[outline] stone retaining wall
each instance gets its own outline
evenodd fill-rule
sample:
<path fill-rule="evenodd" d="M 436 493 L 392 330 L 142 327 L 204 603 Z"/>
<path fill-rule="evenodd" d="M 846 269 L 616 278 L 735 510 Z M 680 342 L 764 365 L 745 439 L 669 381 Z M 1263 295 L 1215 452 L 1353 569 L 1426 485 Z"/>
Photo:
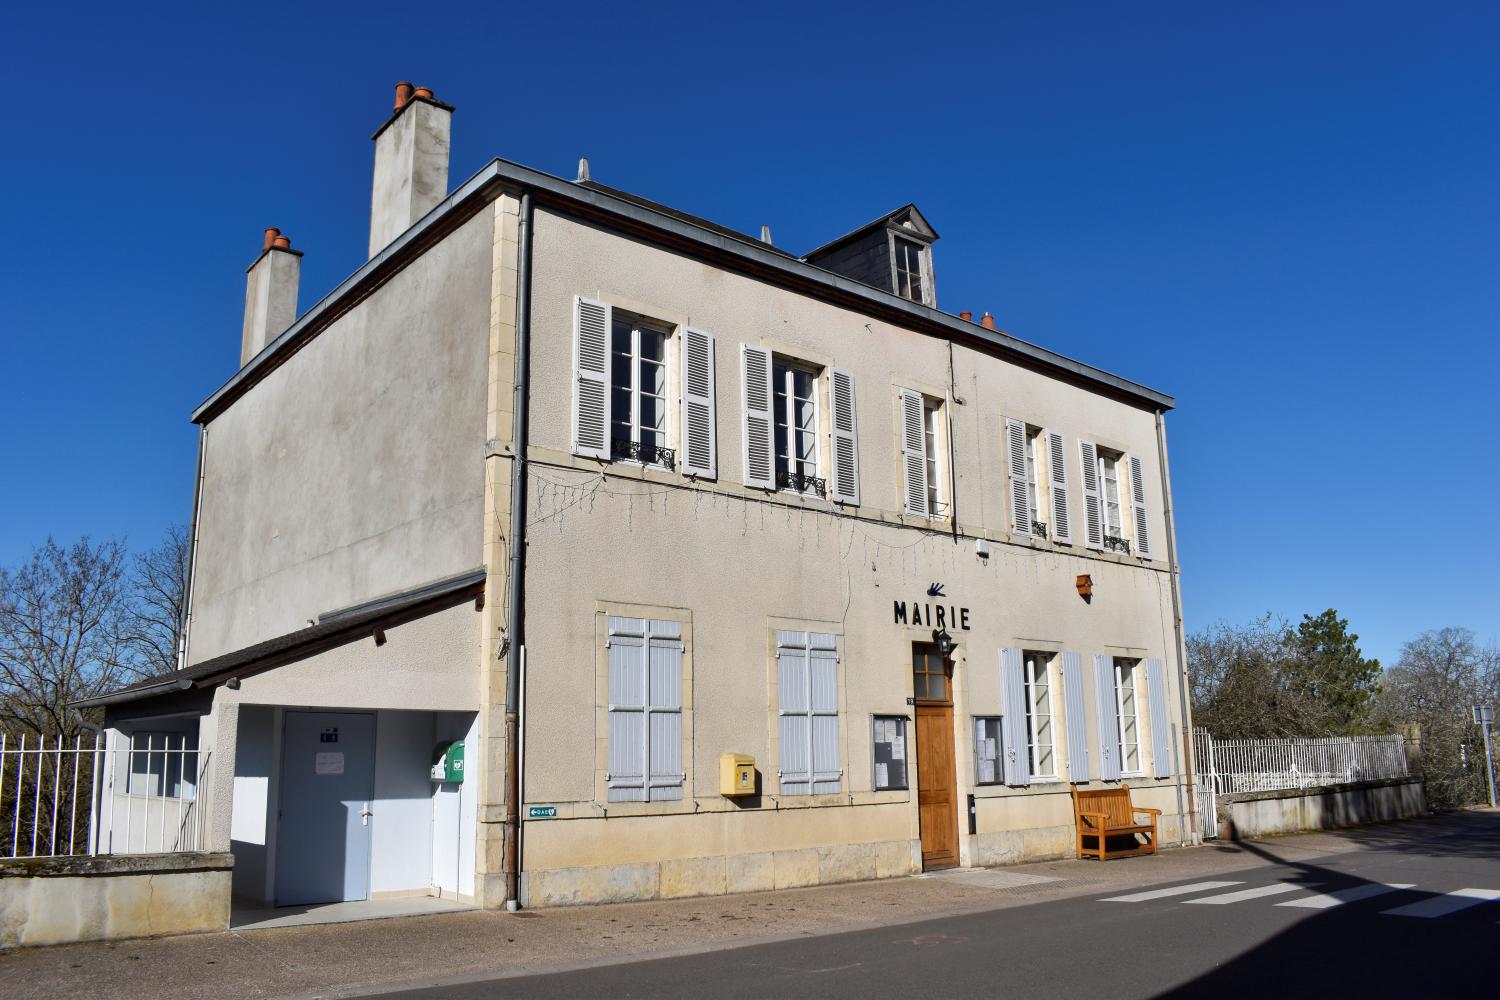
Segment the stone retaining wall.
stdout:
<path fill-rule="evenodd" d="M 171 854 L 0 860 L 0 948 L 6 948 L 206 931 L 220 931 L 228 929 L 233 858 L 229 853 L 175 853 Z"/>
<path fill-rule="evenodd" d="M 1423 786 L 1419 778 L 1403 778 L 1330 786 L 1236 794 L 1219 796 L 1217 810 L 1220 837 L 1227 839 L 1250 839 L 1281 834 L 1346 827 L 1413 817 L 1425 814 L 1427 810 Z"/>

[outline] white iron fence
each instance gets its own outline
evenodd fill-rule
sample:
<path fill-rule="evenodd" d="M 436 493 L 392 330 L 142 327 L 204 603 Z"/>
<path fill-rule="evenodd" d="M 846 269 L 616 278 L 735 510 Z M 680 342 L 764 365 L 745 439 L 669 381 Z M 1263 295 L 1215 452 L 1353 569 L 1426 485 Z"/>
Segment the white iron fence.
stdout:
<path fill-rule="evenodd" d="M 1199 728 L 1194 733 L 1200 781 L 1217 794 L 1306 788 L 1408 776 L 1406 742 L 1401 735 L 1302 739 L 1260 739 L 1218 740 Z"/>
<path fill-rule="evenodd" d="M 204 850 L 206 805 L 202 796 L 208 755 L 201 759 L 194 738 L 183 734 L 143 733 L 121 739 L 66 740 L 0 734 L 0 859 L 103 854 L 163 853 Z"/>

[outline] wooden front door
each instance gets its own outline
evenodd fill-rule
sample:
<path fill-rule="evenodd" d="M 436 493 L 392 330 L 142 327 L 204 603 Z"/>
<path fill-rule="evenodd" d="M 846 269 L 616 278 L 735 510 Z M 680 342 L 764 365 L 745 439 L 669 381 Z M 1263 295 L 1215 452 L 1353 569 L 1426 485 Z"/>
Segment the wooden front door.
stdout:
<path fill-rule="evenodd" d="M 916 771 L 920 835 L 924 870 L 955 866 L 958 862 L 957 790 L 951 686 L 951 666 L 932 645 L 918 644 L 913 647 L 913 670 L 915 695 Z"/>

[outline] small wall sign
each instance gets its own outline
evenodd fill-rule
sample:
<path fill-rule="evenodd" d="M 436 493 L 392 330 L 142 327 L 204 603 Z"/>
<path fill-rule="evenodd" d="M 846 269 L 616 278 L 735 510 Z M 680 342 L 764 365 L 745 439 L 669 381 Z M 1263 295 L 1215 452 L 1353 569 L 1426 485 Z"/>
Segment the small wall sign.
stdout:
<path fill-rule="evenodd" d="M 527 810 L 528 818 L 534 819 L 541 818 L 555 818 L 557 814 L 557 807 L 553 806 L 529 806 Z"/>
<path fill-rule="evenodd" d="M 957 629 L 965 631 L 972 630 L 969 621 L 970 610 L 966 607 L 945 606 L 912 601 L 909 608 L 906 601 L 893 601 L 893 619 L 895 624 L 917 626 L 941 629 Z"/>

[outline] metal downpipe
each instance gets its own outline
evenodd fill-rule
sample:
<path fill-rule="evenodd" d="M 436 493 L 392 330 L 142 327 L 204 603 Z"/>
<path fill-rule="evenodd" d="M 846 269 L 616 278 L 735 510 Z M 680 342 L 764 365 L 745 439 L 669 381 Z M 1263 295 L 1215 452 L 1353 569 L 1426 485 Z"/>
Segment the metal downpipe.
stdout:
<path fill-rule="evenodd" d="M 520 844 L 519 799 L 521 790 L 519 705 L 522 656 L 525 553 L 526 543 L 525 524 L 529 402 L 529 364 L 532 220 L 532 197 L 529 191 L 522 193 L 518 229 L 515 384 L 514 389 L 514 436 L 509 543 L 507 649 L 505 719 L 505 803 L 503 827 L 504 844 L 503 867 L 505 878 L 507 910 L 519 909 Z"/>
<path fill-rule="evenodd" d="M 1192 828 L 1192 841 L 1197 844 L 1201 837 L 1198 816 L 1198 799 L 1194 781 L 1195 763 L 1191 734 L 1192 730 L 1183 618 L 1180 597 L 1180 568 L 1176 551 L 1175 522 L 1166 444 L 1163 411 L 1158 408 L 1155 413 L 1159 467 L 1162 487 L 1174 628 L 1174 637 L 1179 668 L 1178 680 L 1180 709 L 1183 729 L 1181 735 L 1187 791 L 1189 821 Z"/>

